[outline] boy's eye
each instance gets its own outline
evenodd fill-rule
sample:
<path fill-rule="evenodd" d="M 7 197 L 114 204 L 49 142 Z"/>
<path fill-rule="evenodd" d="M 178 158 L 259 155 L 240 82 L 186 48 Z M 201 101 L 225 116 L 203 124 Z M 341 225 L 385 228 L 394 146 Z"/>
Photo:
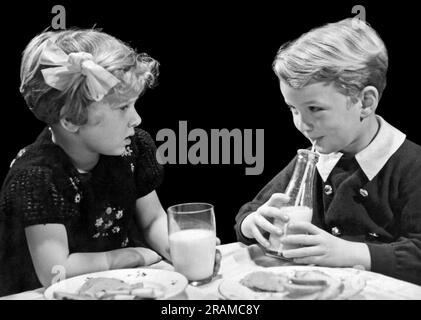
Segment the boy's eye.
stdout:
<path fill-rule="evenodd" d="M 296 108 L 292 106 L 288 105 L 288 107 L 293 114 L 297 114 L 298 112 Z"/>
<path fill-rule="evenodd" d="M 119 108 L 121 111 L 124 111 L 128 109 L 129 107 L 129 105 L 126 105 Z"/>

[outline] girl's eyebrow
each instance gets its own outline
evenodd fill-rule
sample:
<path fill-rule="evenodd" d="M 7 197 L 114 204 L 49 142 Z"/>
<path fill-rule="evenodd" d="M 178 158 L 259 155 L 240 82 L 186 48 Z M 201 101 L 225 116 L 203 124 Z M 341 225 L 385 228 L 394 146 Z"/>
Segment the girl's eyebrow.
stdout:
<path fill-rule="evenodd" d="M 115 108 L 119 108 L 119 107 L 127 105 L 131 103 L 135 103 L 138 99 L 140 97 L 135 97 L 137 98 L 134 98 L 130 100 L 122 102 L 119 103 L 114 106 Z"/>

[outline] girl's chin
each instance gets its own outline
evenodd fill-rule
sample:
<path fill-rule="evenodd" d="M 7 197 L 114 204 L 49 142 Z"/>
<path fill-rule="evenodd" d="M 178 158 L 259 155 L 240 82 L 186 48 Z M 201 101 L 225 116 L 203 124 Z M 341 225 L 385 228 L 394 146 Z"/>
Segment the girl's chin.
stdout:
<path fill-rule="evenodd" d="M 126 153 L 126 148 L 124 147 L 120 147 L 122 148 L 117 148 L 113 150 L 109 150 L 101 152 L 102 155 L 111 156 L 120 156 Z"/>

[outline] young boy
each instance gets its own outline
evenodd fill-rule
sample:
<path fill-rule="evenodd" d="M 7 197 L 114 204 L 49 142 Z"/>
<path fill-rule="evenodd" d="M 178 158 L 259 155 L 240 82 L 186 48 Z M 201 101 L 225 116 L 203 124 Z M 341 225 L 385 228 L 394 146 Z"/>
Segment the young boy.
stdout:
<path fill-rule="evenodd" d="M 323 266 L 344 267 L 362 266 L 366 269 L 416 283 L 421 285 L 421 147 L 406 139 L 405 135 L 375 113 L 386 83 L 388 57 L 384 43 L 370 26 L 360 21 L 347 19 L 309 31 L 296 40 L 281 47 L 274 62 L 274 70 L 280 80 L 280 88 L 285 101 L 291 111 L 295 126 L 303 135 L 316 144 L 316 150 L 320 155 L 315 178 L 312 222 L 295 222 L 288 225 L 288 230 L 296 230 L 301 234 L 283 236 L 282 243 L 301 245 L 298 249 L 283 250 L 283 256 L 301 264 L 314 264 Z M 269 222 L 275 217 L 287 222 L 289 217 L 281 215 L 279 209 L 288 197 L 283 193 L 291 177 L 296 158 L 268 183 L 252 201 L 242 206 L 236 218 L 235 228 L 239 240 L 248 244 L 256 241 L 265 247 L 270 246 L 262 231 L 282 235 L 282 230 Z"/>

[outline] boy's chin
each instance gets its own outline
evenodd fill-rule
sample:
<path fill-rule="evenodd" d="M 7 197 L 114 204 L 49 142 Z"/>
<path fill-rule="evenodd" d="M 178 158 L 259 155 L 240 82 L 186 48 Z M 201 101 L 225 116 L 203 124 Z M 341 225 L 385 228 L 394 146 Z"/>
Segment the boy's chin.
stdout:
<path fill-rule="evenodd" d="M 337 151 L 338 150 L 334 150 L 331 148 L 326 147 L 322 146 L 316 146 L 316 151 L 321 154 L 329 154 Z"/>

